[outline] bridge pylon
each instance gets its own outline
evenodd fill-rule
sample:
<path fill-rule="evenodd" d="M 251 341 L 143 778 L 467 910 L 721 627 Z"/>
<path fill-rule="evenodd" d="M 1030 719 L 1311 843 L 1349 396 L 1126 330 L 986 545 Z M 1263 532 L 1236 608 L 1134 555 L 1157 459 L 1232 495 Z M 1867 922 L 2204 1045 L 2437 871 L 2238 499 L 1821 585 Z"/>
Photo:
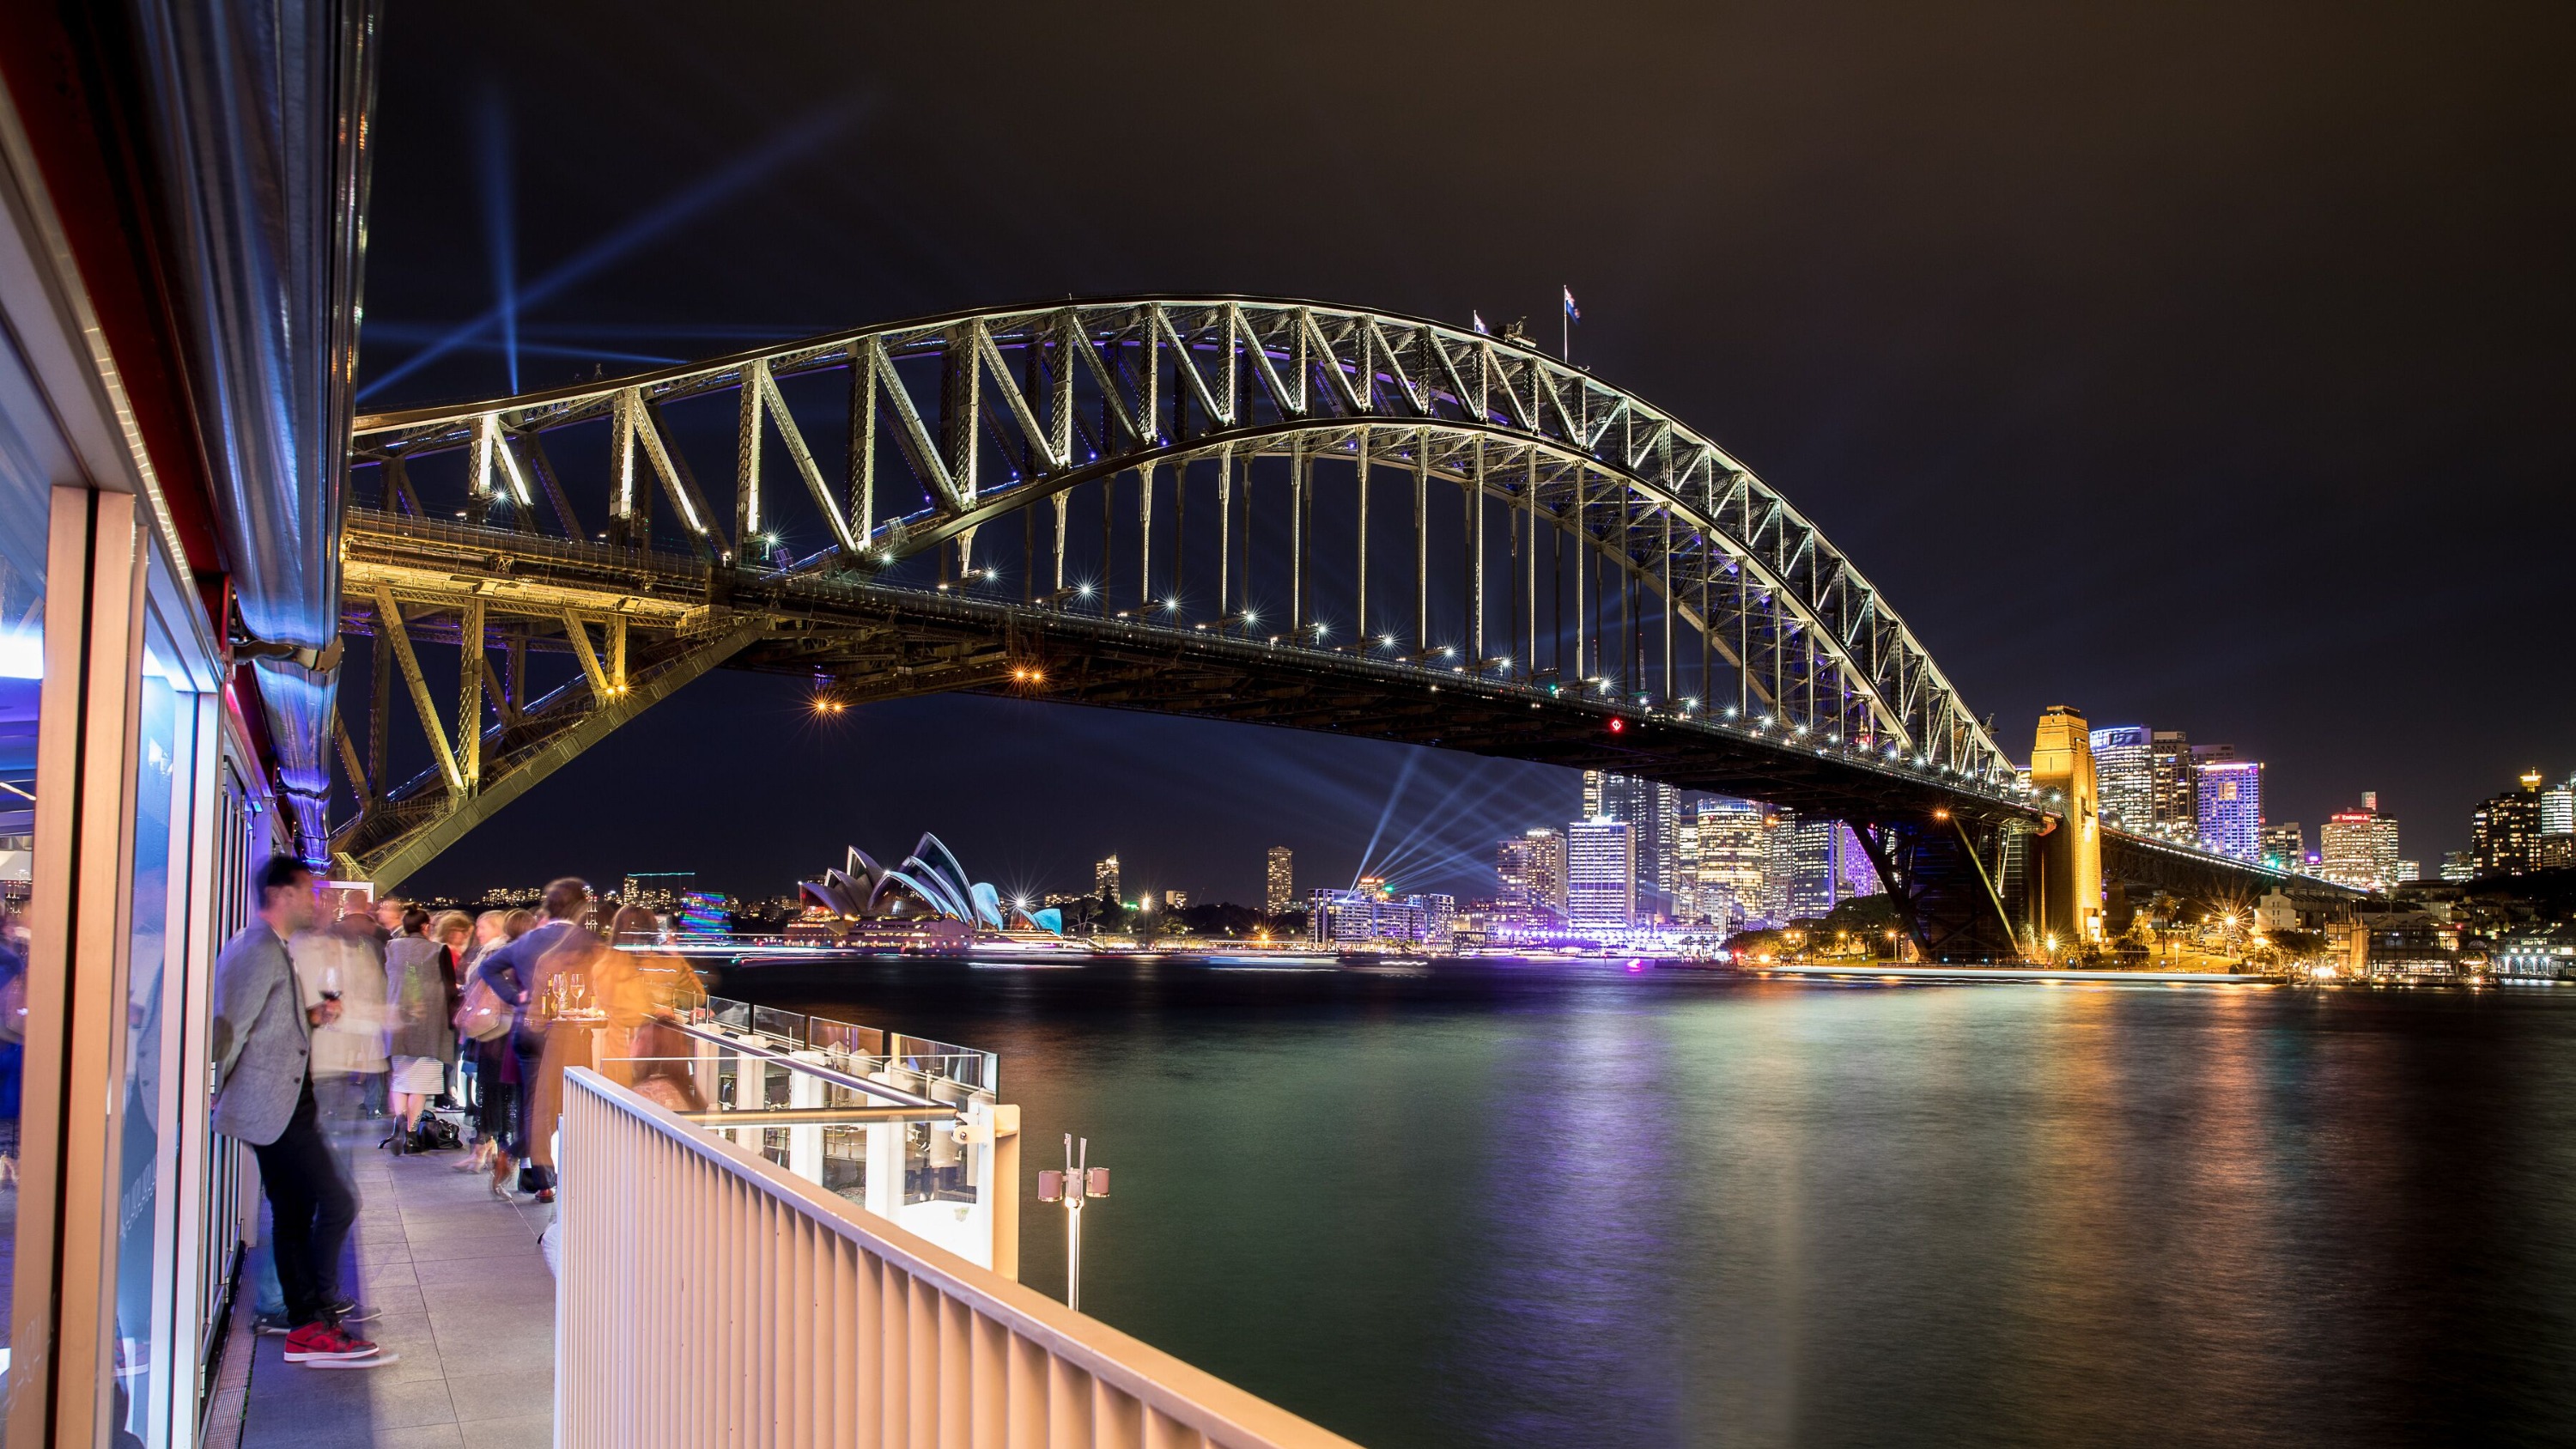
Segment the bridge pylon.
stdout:
<path fill-rule="evenodd" d="M 2099 946 L 2105 938 L 2104 881 L 2097 773 L 2086 718 L 2070 706 L 2058 705 L 2045 711 L 2037 727 L 2031 766 L 2033 799 L 2054 818 L 2035 839 L 2029 878 L 2030 907 L 2028 914 L 2044 949 L 2076 951 Z"/>

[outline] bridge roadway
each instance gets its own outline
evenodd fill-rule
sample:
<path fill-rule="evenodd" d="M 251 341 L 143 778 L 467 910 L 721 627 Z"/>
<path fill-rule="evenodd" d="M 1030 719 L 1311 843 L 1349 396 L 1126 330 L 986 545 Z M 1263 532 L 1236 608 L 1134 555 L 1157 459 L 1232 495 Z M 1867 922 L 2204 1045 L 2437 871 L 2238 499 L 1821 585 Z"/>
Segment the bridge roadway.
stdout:
<path fill-rule="evenodd" d="M 593 646 L 587 631 L 522 636 L 531 650 L 583 657 L 583 673 L 543 698 L 517 703 L 497 671 L 485 675 L 502 717 L 478 740 L 482 781 L 471 802 L 458 802 L 435 769 L 391 793 L 349 842 L 352 867 L 390 883 L 631 716 L 713 666 L 816 678 L 818 702 L 841 707 L 942 692 L 980 693 L 1297 728 L 1652 779 L 1682 788 L 1743 796 L 1850 822 L 1890 876 L 1961 871 L 1960 843 L 1992 862 L 2006 834 L 2044 829 L 2050 814 L 2011 787 L 1788 727 L 1633 705 L 1449 665 L 1297 643 L 1239 627 L 1159 623 L 1141 612 L 1030 605 L 966 586 L 911 587 L 851 573 L 729 569 L 692 556 L 541 537 L 507 528 L 351 509 L 343 542 L 348 632 L 374 633 L 383 597 L 423 620 L 405 628 L 410 643 L 462 644 L 462 618 L 619 619 L 613 645 Z M 2105 832 L 2108 877 L 2209 898 L 2241 895 L 2288 878 L 2144 838 Z M 1897 897 L 1918 937 L 1935 950 L 1952 936 L 1987 937 L 1975 897 L 1993 894 L 1993 869 L 1977 890 L 1936 902 L 1938 881 Z"/>

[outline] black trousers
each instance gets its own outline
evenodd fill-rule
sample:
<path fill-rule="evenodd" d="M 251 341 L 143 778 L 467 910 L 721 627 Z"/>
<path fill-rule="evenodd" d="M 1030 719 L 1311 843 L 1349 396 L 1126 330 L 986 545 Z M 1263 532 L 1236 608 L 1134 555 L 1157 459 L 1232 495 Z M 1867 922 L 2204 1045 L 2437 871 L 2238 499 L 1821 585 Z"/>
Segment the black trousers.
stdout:
<path fill-rule="evenodd" d="M 272 1212 L 272 1252 L 290 1324 L 300 1326 L 321 1320 L 339 1296 L 339 1261 L 356 1212 L 356 1200 L 319 1128 L 315 1097 L 308 1077 L 289 1123 L 274 1143 L 253 1145 Z"/>
<path fill-rule="evenodd" d="M 514 1089 L 501 1081 L 504 1060 L 513 1056 L 509 1039 L 505 1036 L 494 1040 L 470 1043 L 476 1066 L 475 1076 L 476 1090 L 475 1118 L 478 1140 L 487 1139 L 498 1142 L 512 1138 L 515 1132 Z"/>

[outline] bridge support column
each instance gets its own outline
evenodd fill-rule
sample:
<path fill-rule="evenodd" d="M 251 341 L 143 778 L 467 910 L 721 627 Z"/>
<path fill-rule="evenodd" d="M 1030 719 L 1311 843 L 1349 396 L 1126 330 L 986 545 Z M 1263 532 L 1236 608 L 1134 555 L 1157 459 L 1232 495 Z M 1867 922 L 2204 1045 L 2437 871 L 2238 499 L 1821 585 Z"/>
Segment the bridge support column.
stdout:
<path fill-rule="evenodd" d="M 2103 882 L 2097 779 L 2085 718 L 2068 706 L 2054 706 L 2044 713 L 2038 726 L 2032 758 L 2032 784 L 2041 806 L 2058 817 L 2035 841 L 2032 891 L 2037 909 L 2031 914 L 2043 947 L 2051 952 L 2079 951 L 2100 945 L 2104 937 Z"/>

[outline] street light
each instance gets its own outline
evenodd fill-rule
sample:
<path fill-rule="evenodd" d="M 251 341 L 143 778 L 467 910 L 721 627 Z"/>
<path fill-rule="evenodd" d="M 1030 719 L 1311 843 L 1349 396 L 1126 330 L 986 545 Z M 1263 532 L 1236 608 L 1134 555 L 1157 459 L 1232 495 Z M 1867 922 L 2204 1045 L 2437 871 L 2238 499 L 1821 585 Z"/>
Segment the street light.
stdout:
<path fill-rule="evenodd" d="M 1064 1170 L 1046 1169 L 1039 1173 L 1039 1197 L 1042 1202 L 1061 1202 L 1067 1212 L 1067 1307 L 1078 1312 L 1081 1259 L 1081 1214 L 1088 1198 L 1109 1196 L 1109 1170 L 1087 1168 L 1087 1138 L 1081 1139 L 1080 1157 L 1077 1161 L 1075 1138 L 1069 1133 L 1064 1135 L 1066 1166 Z"/>

